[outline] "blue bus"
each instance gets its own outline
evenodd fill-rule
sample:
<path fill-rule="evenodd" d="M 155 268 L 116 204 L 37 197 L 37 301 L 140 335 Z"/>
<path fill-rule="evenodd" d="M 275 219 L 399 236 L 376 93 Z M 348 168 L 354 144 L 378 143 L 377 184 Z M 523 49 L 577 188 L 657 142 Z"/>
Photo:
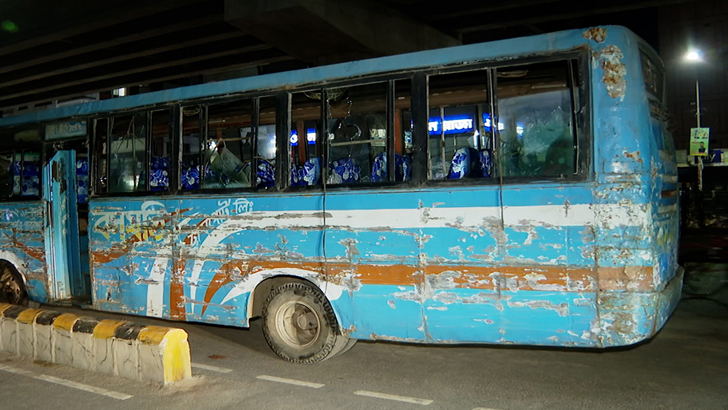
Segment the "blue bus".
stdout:
<path fill-rule="evenodd" d="M 264 334 L 274 353 L 291 362 L 315 363 L 347 350 L 357 339 L 439 344 L 471 343 L 598 347 L 630 345 L 656 335 L 676 306 L 681 292 L 682 272 L 676 261 L 678 233 L 677 174 L 672 138 L 665 126 L 664 67 L 653 49 L 626 28 L 607 26 L 428 51 L 199 85 L 44 110 L 0 119 L 0 298 L 13 303 L 84 304 L 99 310 L 175 320 L 243 327 L 262 316 Z"/>

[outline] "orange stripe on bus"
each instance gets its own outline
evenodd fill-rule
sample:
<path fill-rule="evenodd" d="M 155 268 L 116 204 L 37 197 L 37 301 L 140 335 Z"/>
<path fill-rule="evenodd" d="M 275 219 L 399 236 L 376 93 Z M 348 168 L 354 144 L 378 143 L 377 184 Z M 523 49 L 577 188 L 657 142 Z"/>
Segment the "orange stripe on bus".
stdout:
<path fill-rule="evenodd" d="M 176 260 L 173 265 L 172 276 L 170 281 L 169 298 L 170 319 L 177 320 L 186 320 L 186 314 L 184 290 L 184 275 L 186 264 L 186 260 Z"/>
<path fill-rule="evenodd" d="M 330 281 L 337 282 L 337 278 L 352 276 L 363 284 L 406 286 L 413 286 L 423 283 L 425 277 L 441 277 L 454 283 L 455 287 L 462 288 L 482 289 L 511 288 L 522 290 L 590 291 L 599 290 L 652 290 L 653 268 L 645 266 L 583 268 L 572 268 L 564 266 L 501 266 L 495 267 L 448 265 L 429 265 L 422 268 L 406 265 L 354 265 L 343 263 L 316 264 L 306 263 L 299 264 L 295 263 L 268 261 L 250 262 L 248 272 L 254 273 L 264 270 L 273 270 L 283 268 L 295 268 L 328 275 Z M 220 281 L 225 275 L 215 276 Z"/>

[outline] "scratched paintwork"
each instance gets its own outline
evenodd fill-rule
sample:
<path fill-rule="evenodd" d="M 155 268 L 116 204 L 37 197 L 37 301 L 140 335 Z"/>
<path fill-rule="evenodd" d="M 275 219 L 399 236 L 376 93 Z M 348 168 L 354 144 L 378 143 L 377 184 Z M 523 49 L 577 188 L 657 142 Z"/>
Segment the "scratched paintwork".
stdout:
<path fill-rule="evenodd" d="M 39 302 L 47 302 L 49 293 L 49 280 L 46 270 L 44 228 L 45 205 L 37 201 L 14 202 L 0 203 L 0 259 L 11 263 L 18 271 L 22 275 L 32 299 Z"/>
<path fill-rule="evenodd" d="M 323 194 L 238 193 L 234 196 L 212 195 L 91 199 L 89 229 L 90 264 L 93 277 L 93 304 L 98 309 L 179 320 L 246 326 L 252 314 L 256 286 L 272 276 L 298 277 L 321 287 L 333 306 L 341 329 L 354 338 L 422 343 L 502 343 L 600 347 L 631 344 L 652 336 L 665 322 L 676 305 L 682 284 L 677 263 L 677 197 L 664 194 L 677 189 L 674 155 L 664 123 L 652 117 L 641 75 L 639 48 L 642 44 L 628 29 L 604 27 L 412 54 L 184 88 L 45 111 L 22 117 L 0 119 L 0 126 L 56 118 L 120 110 L 170 101 L 326 82 L 334 79 L 469 61 L 484 61 L 579 49 L 589 51 L 592 151 L 590 177 L 580 182 L 542 182 L 518 185 L 376 190 L 328 191 L 324 208 Z M 35 285 L 32 297 L 43 300 L 42 290 Z"/>

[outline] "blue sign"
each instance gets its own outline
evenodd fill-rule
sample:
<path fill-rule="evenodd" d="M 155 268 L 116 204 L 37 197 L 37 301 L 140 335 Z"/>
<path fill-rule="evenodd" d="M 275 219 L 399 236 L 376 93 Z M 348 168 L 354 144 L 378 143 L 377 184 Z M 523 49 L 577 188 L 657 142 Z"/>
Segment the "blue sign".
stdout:
<path fill-rule="evenodd" d="M 428 126 L 430 135 L 439 135 L 443 133 L 443 127 L 445 135 L 451 134 L 472 133 L 475 129 L 475 122 L 472 116 L 466 114 L 464 115 L 460 115 L 446 116 L 444 119 L 444 126 L 441 117 L 430 117 Z"/>
<path fill-rule="evenodd" d="M 316 141 L 316 129 L 314 128 L 308 128 L 306 131 L 306 137 L 309 145 L 315 145 Z M 290 140 L 291 146 L 297 146 L 298 144 L 298 137 L 297 130 L 292 130 Z"/>
<path fill-rule="evenodd" d="M 483 124 L 485 132 L 491 132 L 491 118 L 489 113 L 483 113 Z M 516 130 L 517 136 L 522 137 L 524 131 L 524 127 L 522 122 L 517 122 L 516 126 Z M 498 125 L 498 130 L 502 132 L 505 128 L 505 125 L 500 121 Z"/>

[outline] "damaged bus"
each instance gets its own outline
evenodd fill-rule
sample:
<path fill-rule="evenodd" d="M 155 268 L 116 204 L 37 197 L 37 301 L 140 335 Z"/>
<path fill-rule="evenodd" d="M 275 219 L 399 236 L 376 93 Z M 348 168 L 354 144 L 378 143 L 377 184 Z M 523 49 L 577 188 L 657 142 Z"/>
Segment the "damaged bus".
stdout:
<path fill-rule="evenodd" d="M 683 274 L 676 260 L 678 232 L 677 176 L 672 139 L 665 126 L 664 70 L 657 54 L 628 29 L 609 26 L 428 51 L 186 87 L 50 109 L 0 119 L 0 299 L 14 303 L 79 304 L 106 311 L 168 319 L 244 327 L 261 316 L 266 340 L 278 356 L 291 362 L 315 363 L 347 350 L 358 339 L 421 343 L 468 343 L 603 347 L 629 345 L 651 337 L 662 327 L 680 299 Z"/>

